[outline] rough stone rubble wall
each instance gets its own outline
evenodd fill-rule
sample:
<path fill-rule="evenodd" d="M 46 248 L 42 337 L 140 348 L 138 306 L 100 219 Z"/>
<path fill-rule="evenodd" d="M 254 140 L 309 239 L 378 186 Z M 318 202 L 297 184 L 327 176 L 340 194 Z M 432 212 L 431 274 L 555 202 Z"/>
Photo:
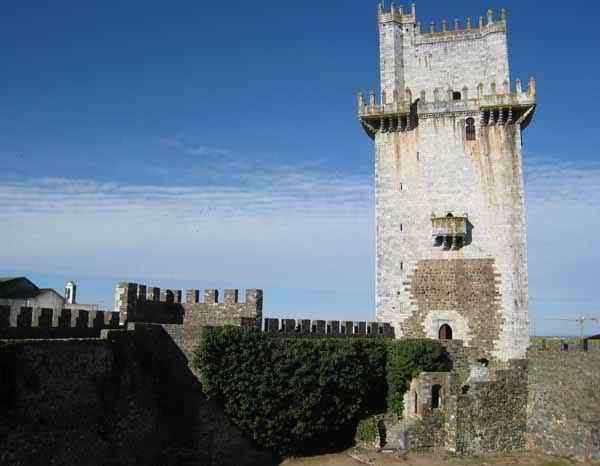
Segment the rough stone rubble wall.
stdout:
<path fill-rule="evenodd" d="M 527 422 L 527 446 L 532 449 L 536 449 L 562 456 L 575 457 L 581 460 L 586 459 L 600 460 L 600 344 L 594 344 L 590 339 L 588 352 L 570 349 L 567 351 L 553 350 L 540 351 L 530 350 L 527 355 L 529 364 Z"/>
<path fill-rule="evenodd" d="M 102 339 L 85 339 L 0 342 L 0 464 L 41 466 L 49 464 L 103 466 L 110 464 L 159 466 L 181 464 L 261 465 L 274 463 L 270 457 L 257 451 L 226 418 L 216 405 L 203 396 L 197 380 L 188 369 L 185 358 L 160 325 L 136 324 L 135 330 L 108 330 Z"/>
<path fill-rule="evenodd" d="M 464 455 L 479 455 L 493 453 L 503 453 L 523 449 L 525 444 L 527 396 L 527 381 L 526 360 L 513 360 L 508 362 L 506 368 L 484 371 L 474 365 L 471 371 L 471 377 L 462 380 L 461 373 L 422 373 L 412 381 L 404 400 L 404 419 L 411 448 L 437 447 Z M 439 407 L 434 408 L 432 403 L 434 385 L 439 387 Z M 483 371 L 487 375 L 481 378 Z"/>
<path fill-rule="evenodd" d="M 225 289 L 223 302 L 219 302 L 219 292 L 215 289 L 204 289 L 204 300 L 200 302 L 200 291 L 196 289 L 190 289 L 186 291 L 185 304 L 182 300 L 183 295 L 181 290 L 162 289 L 139 284 L 123 282 L 117 285 L 115 296 L 115 307 L 119 311 L 121 323 L 137 322 L 173 324 L 182 324 L 186 322 L 193 324 L 201 324 L 205 326 L 232 325 L 259 326 L 262 318 L 263 291 L 256 289 L 247 289 L 245 302 L 239 302 L 239 291 L 235 289 Z"/>

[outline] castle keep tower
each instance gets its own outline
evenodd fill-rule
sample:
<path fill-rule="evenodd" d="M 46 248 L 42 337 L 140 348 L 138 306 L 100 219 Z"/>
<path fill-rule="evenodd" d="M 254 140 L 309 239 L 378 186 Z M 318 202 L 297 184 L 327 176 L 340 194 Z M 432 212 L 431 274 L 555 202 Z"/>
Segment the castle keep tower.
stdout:
<path fill-rule="evenodd" d="M 522 165 L 522 131 L 531 121 L 535 107 L 535 81 L 531 77 L 526 90 L 518 80 L 511 86 L 509 73 L 506 14 L 504 10 L 498 15 L 491 11 L 474 23 L 468 18 L 463 26 L 456 19 L 451 29 L 444 20 L 439 31 L 433 22 L 425 32 L 417 21 L 415 4 L 405 9 L 392 5 L 390 9 L 379 6 L 379 28 L 381 93 L 358 97 L 358 110 L 361 123 L 368 135 L 375 141 L 376 207 L 376 308 L 378 320 L 395 323 L 396 335 L 461 339 L 469 346 L 478 348 L 482 357 L 495 357 L 502 360 L 524 356 L 528 343 L 526 229 Z"/>

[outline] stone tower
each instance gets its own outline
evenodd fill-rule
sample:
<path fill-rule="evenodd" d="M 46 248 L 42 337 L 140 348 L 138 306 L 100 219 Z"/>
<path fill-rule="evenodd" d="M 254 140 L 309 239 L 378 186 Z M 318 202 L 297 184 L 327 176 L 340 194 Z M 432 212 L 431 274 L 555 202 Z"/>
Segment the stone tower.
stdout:
<path fill-rule="evenodd" d="M 469 346 L 478 348 L 482 357 L 504 360 L 524 356 L 528 343 L 528 299 L 525 214 L 522 163 L 522 131 L 531 121 L 535 107 L 535 81 L 531 77 L 525 90 L 518 79 L 511 87 L 508 61 L 506 12 L 495 14 L 490 10 L 474 23 L 469 17 L 463 25 L 456 19 L 450 27 L 445 20 L 438 30 L 433 22 L 425 32 L 417 21 L 415 4 L 408 8 L 392 6 L 388 9 L 380 4 L 378 15 L 379 29 L 381 93 L 358 96 L 358 111 L 363 128 L 375 142 L 376 206 L 376 311 L 378 320 L 394 322 L 397 335 L 461 339 Z"/>

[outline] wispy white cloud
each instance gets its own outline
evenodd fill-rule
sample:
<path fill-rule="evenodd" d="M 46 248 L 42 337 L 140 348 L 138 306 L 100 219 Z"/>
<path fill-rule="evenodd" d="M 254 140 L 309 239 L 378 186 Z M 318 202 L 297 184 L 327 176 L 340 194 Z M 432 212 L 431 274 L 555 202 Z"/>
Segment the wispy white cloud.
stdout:
<path fill-rule="evenodd" d="M 211 146 L 184 142 L 183 140 L 176 138 L 163 138 L 159 142 L 164 146 L 174 149 L 178 152 L 192 156 L 200 156 L 213 157 L 226 156 L 230 155 L 229 149 L 221 147 Z"/>
<path fill-rule="evenodd" d="M 242 287 L 249 286 L 338 290 L 339 306 L 349 310 L 357 300 L 350 290 L 371 297 L 374 283 L 373 189 L 371 176 L 327 171 L 323 162 L 310 165 L 243 160 L 233 156 L 224 156 L 209 179 L 198 174 L 174 183 L 133 184 L 62 178 L 21 179 L 13 177 L 0 182 L 0 243 L 0 263 L 17 268 L 58 273 L 63 270 L 66 275 L 95 274 L 121 279 L 162 280 L 167 277 L 173 280 L 197 279 L 199 284 L 218 281 Z M 525 168 L 529 233 L 528 237 L 531 308 L 535 316 L 575 315 L 600 308 L 600 302 L 596 296 L 596 270 L 600 257 L 595 233 L 600 230 L 600 164 L 526 157 Z M 551 323 L 537 325 L 537 330 L 553 333 Z M 365 319 L 373 311 L 365 308 Z M 337 305 L 332 302 L 326 305 L 332 309 Z M 361 305 L 372 302 L 366 298 Z"/>

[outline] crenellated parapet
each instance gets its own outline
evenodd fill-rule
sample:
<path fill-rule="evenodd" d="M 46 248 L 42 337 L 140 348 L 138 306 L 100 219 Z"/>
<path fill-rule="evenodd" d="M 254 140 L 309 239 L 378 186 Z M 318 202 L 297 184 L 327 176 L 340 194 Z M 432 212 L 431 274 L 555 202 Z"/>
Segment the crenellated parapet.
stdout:
<path fill-rule="evenodd" d="M 523 129 L 532 117 L 530 109 L 534 109 L 536 104 L 536 82 L 532 76 L 528 82 L 527 88 L 523 89 L 521 80 L 517 79 L 512 88 L 508 81 L 483 83 L 479 83 L 476 89 L 470 89 L 466 86 L 455 88 L 443 88 L 421 89 L 416 93 L 408 88 L 393 92 L 390 97 L 384 90 L 378 97 L 374 90 L 370 91 L 368 102 L 362 93 L 358 93 L 358 116 L 368 135 L 373 138 L 377 132 L 398 132 L 409 131 L 417 127 L 419 119 L 438 117 L 446 115 L 479 115 L 479 121 L 481 126 L 521 123 Z M 521 121 L 521 117 L 526 114 L 528 118 Z"/>
<path fill-rule="evenodd" d="M 386 337 L 393 338 L 395 334 L 394 329 L 390 323 L 358 321 L 319 320 L 301 319 L 288 319 L 266 318 L 265 317 L 263 331 L 267 333 L 284 337 Z"/>
<path fill-rule="evenodd" d="M 439 42 L 459 41 L 480 39 L 490 34 L 499 32 L 505 33 L 507 29 L 507 11 L 503 8 L 499 13 L 492 10 L 488 9 L 485 16 L 479 16 L 478 20 L 475 24 L 471 17 L 467 17 L 463 23 L 457 18 L 451 21 L 443 19 L 438 27 L 434 21 L 430 22 L 427 27 L 422 27 L 420 22 L 416 22 L 415 41 L 415 45 L 431 44 Z"/>
<path fill-rule="evenodd" d="M 400 24 L 414 24 L 416 20 L 416 4 L 414 3 L 406 7 L 401 5 L 397 5 L 392 1 L 388 9 L 383 1 L 378 6 L 378 19 L 380 23 L 394 22 Z"/>
<path fill-rule="evenodd" d="M 197 289 L 187 289 L 185 295 L 185 304 L 182 300 L 183 294 L 181 290 L 165 289 L 132 283 L 119 283 L 116 288 L 115 299 L 115 305 L 119 312 L 121 323 L 132 322 L 164 324 L 183 324 L 190 322 L 209 326 L 230 324 L 235 325 L 246 325 L 257 326 L 262 317 L 262 309 L 263 295 L 262 290 L 254 289 L 247 289 L 245 295 L 245 301 L 241 302 L 239 298 L 239 289 L 225 289 L 223 295 L 223 300 L 219 301 L 219 290 L 213 289 L 207 289 L 203 291 L 201 300 L 201 292 Z"/>
<path fill-rule="evenodd" d="M 597 340 L 585 338 L 558 338 L 534 337 L 531 341 L 530 351 L 545 352 L 574 352 L 578 351 L 583 352 L 600 352 L 600 340 Z"/>
<path fill-rule="evenodd" d="M 58 309 L 25 307 L 21 306 L 4 306 L 0 307 L 0 339 L 23 338 L 88 338 L 99 337 L 101 330 L 119 328 L 119 316 L 118 312 L 97 310 L 78 309 L 75 304 L 71 307 Z"/>

